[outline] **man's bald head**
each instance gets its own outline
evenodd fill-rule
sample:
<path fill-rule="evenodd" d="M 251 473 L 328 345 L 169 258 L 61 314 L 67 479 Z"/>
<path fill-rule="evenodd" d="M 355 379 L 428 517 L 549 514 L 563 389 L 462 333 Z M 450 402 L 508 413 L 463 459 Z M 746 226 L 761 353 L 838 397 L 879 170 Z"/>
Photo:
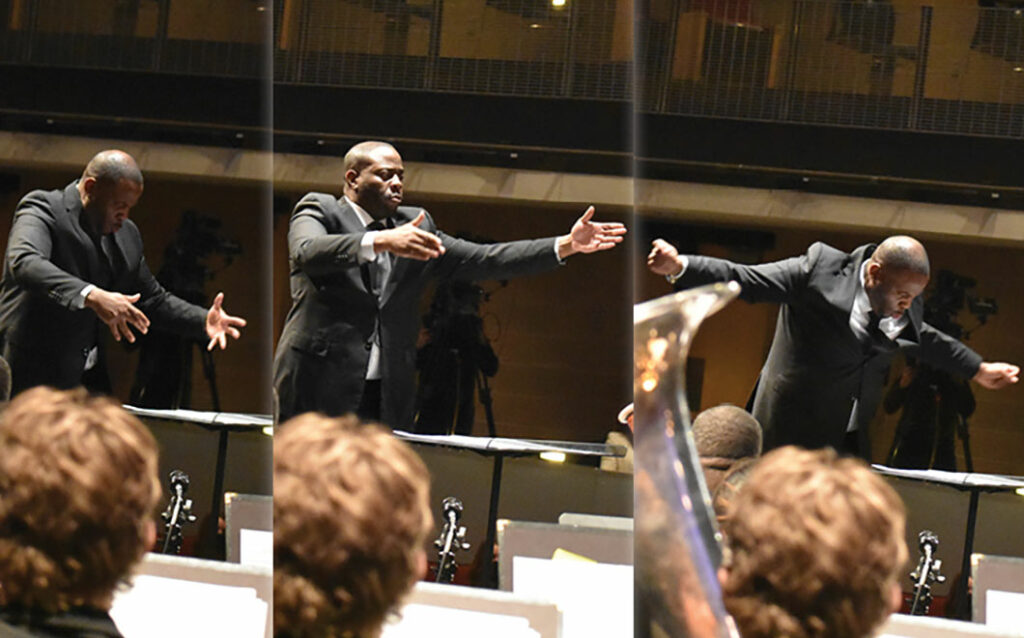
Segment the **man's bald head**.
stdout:
<path fill-rule="evenodd" d="M 878 246 L 870 258 L 886 270 L 899 271 L 904 271 L 930 277 L 930 269 L 929 260 L 924 246 L 914 238 L 900 235 L 887 238 Z"/>
<path fill-rule="evenodd" d="M 113 149 L 101 151 L 94 156 L 89 162 L 85 168 L 82 175 L 83 180 L 87 178 L 92 178 L 99 182 L 118 184 L 122 179 L 143 186 L 143 176 L 134 158 L 125 152 Z"/>
<path fill-rule="evenodd" d="M 916 298 L 922 294 L 930 278 L 930 267 L 926 251 L 921 243 L 908 236 L 893 236 L 884 240 L 875 250 L 867 264 L 864 285 L 872 309 L 878 317 L 887 317 L 900 318 L 911 306 Z"/>
<path fill-rule="evenodd" d="M 402 201 L 404 170 L 401 157 L 393 146 L 387 143 L 378 141 L 366 141 L 355 145 L 344 156 L 344 193 L 347 198 L 358 205 L 372 217 L 378 220 L 393 215 Z"/>
<path fill-rule="evenodd" d="M 383 148 L 397 154 L 396 150 L 392 145 L 385 142 L 377 141 L 365 141 L 352 146 L 346 153 L 343 160 L 343 169 L 346 173 L 350 170 L 360 172 L 374 161 L 374 155 L 378 150 Z"/>
<path fill-rule="evenodd" d="M 101 234 L 117 232 L 128 218 L 131 208 L 137 204 L 143 190 L 143 179 L 142 174 L 135 160 L 128 154 L 119 150 L 105 150 L 95 155 L 86 166 L 77 186 L 83 207 L 91 220 L 94 229 Z"/>

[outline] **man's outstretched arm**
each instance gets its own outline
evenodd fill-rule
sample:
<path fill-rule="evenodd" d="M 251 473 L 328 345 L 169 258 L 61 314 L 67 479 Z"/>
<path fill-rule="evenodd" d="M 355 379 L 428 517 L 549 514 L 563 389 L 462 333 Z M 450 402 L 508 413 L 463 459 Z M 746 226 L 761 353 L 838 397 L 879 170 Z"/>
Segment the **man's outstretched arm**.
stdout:
<path fill-rule="evenodd" d="M 437 275 L 441 277 L 453 276 L 467 280 L 500 279 L 536 274 L 554 269 L 567 257 L 579 253 L 589 253 L 611 249 L 620 243 L 627 231 L 624 225 L 618 222 L 593 222 L 594 207 L 589 207 L 574 224 L 567 235 L 537 239 L 485 244 L 480 244 L 451 237 L 439 231 L 438 236 L 442 238 L 445 250 L 439 261 Z"/>
<path fill-rule="evenodd" d="M 984 361 L 980 355 L 963 343 L 928 324 L 923 322 L 920 332 L 920 343 L 908 350 L 930 363 L 962 378 L 969 378 L 985 388 L 994 390 L 1004 388 L 1018 382 L 1020 367 L 1009 363 Z"/>
<path fill-rule="evenodd" d="M 717 282 L 737 281 L 741 286 L 740 298 L 750 302 L 763 302 L 786 303 L 791 297 L 805 286 L 811 271 L 828 248 L 822 243 L 812 244 L 806 254 L 777 261 L 754 265 L 741 264 L 718 258 L 694 255 L 681 255 L 673 245 L 662 239 L 655 239 L 647 259 L 648 268 L 655 274 L 667 276 L 676 288 L 685 288 Z"/>

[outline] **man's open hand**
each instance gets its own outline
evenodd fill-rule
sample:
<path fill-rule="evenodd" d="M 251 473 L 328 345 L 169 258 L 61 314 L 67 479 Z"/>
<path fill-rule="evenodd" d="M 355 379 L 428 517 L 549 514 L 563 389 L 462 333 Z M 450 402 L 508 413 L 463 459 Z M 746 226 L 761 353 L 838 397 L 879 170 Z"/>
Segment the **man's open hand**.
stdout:
<path fill-rule="evenodd" d="M 219 345 L 220 349 L 225 349 L 227 345 L 227 334 L 236 340 L 241 336 L 238 328 L 246 326 L 246 321 L 242 318 L 229 315 L 222 308 L 224 295 L 221 291 L 215 298 L 213 304 L 207 314 L 205 325 L 207 335 L 210 339 L 207 349 L 212 351 L 215 345 Z"/>
<path fill-rule="evenodd" d="M 610 249 L 620 243 L 627 231 L 623 223 L 615 222 L 596 222 L 592 221 L 595 210 L 591 205 L 574 224 L 569 234 L 558 239 L 558 258 L 563 259 L 575 253 L 591 253 Z"/>
<path fill-rule="evenodd" d="M 131 343 L 135 343 L 135 336 L 129 326 L 136 328 L 140 333 L 144 334 L 148 332 L 150 322 L 146 315 L 134 305 L 140 298 L 140 294 L 129 295 L 113 292 L 109 292 L 94 286 L 88 294 L 84 302 L 85 306 L 95 312 L 100 319 L 108 326 L 115 340 L 119 341 L 124 338 Z"/>
<path fill-rule="evenodd" d="M 421 211 L 419 215 L 412 221 L 392 229 L 377 231 L 374 241 L 374 252 L 390 252 L 397 256 L 425 261 L 439 257 L 444 253 L 445 249 L 439 237 L 418 227 L 426 220 L 426 213 Z"/>

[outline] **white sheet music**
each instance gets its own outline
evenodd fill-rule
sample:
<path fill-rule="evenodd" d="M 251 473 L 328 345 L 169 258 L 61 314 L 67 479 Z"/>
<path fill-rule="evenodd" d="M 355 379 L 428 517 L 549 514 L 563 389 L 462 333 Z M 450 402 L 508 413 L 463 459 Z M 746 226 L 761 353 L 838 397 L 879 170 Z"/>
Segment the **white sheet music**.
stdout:
<path fill-rule="evenodd" d="M 381 638 L 422 638 L 426 636 L 442 635 L 457 638 L 499 637 L 506 638 L 540 638 L 540 633 L 530 628 L 527 618 L 464 610 L 454 608 L 413 604 L 408 604 L 403 607 L 398 618 L 385 625 Z"/>
<path fill-rule="evenodd" d="M 618 565 L 566 560 L 553 560 L 517 556 L 513 557 L 513 592 L 537 599 L 546 599 L 557 604 L 563 613 L 563 638 L 589 638 L 595 636 L 631 636 L 633 632 L 633 567 L 629 565 Z"/>
<path fill-rule="evenodd" d="M 140 574 L 134 578 L 131 588 L 116 593 L 110 615 L 125 638 L 180 638 L 183 634 L 191 638 L 264 638 L 268 611 L 268 603 L 258 598 L 254 588 L 223 586 Z M 179 620 L 185 616 L 194 619 L 185 626 Z M 171 607 L 180 613 L 168 614 Z"/>
<path fill-rule="evenodd" d="M 1020 593 L 995 590 L 989 589 L 985 601 L 985 625 L 992 628 L 1024 635 L 1024 594 Z"/>
<path fill-rule="evenodd" d="M 266 567 L 273 570 L 273 531 L 247 529 L 243 527 L 240 531 L 240 538 L 239 543 L 240 547 L 239 562 L 245 565 L 252 565 Z"/>

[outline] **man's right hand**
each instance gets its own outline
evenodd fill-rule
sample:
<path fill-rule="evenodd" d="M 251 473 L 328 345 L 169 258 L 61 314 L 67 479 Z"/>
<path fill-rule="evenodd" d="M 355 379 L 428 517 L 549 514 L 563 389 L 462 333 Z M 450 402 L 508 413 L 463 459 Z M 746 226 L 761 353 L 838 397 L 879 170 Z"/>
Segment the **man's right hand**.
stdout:
<path fill-rule="evenodd" d="M 667 276 L 674 276 L 680 273 L 684 267 L 677 249 L 670 243 L 662 239 L 655 239 L 652 243 L 652 248 L 647 258 L 647 264 L 649 269 L 655 274 Z"/>
<path fill-rule="evenodd" d="M 390 252 L 398 256 L 424 261 L 439 257 L 444 254 L 445 249 L 439 237 L 419 228 L 426 218 L 426 213 L 421 211 L 419 215 L 411 222 L 392 229 L 378 231 L 374 239 L 374 249 L 376 253 Z"/>
<path fill-rule="evenodd" d="M 85 300 L 85 306 L 94 311 L 97 315 L 109 328 L 115 340 L 120 341 L 123 336 L 130 344 L 135 342 L 135 337 L 129 326 L 132 326 L 144 334 L 148 332 L 150 322 L 143 312 L 133 305 L 141 299 L 138 293 L 130 296 L 118 293 L 105 291 L 99 288 L 92 288 Z"/>

